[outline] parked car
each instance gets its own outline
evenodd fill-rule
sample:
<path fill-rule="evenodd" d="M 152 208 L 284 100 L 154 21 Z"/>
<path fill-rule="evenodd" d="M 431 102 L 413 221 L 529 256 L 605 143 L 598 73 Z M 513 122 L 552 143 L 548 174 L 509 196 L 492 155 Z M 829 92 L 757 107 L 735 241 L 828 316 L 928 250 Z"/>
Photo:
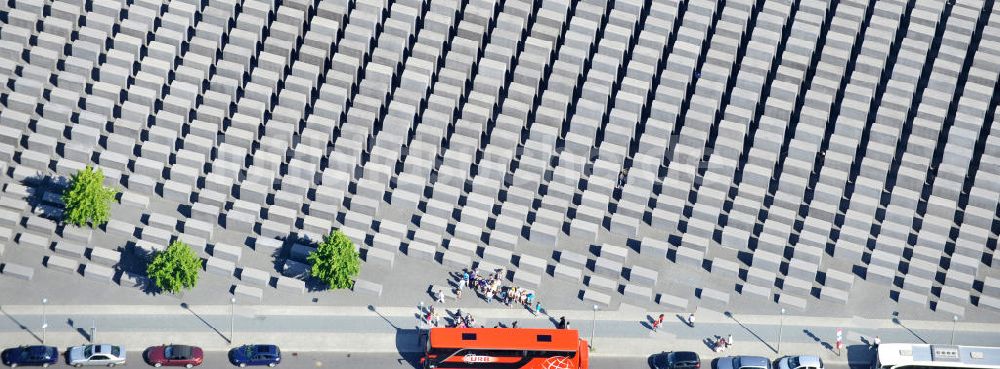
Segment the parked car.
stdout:
<path fill-rule="evenodd" d="M 778 360 L 777 365 L 779 369 L 823 369 L 824 367 L 822 360 L 817 356 L 804 355 L 802 356 L 790 356 L 784 357 Z"/>
<path fill-rule="evenodd" d="M 229 355 L 230 360 L 233 364 L 241 367 L 250 366 L 259 366 L 266 365 L 272 367 L 280 363 L 281 357 L 280 349 L 276 345 L 260 344 L 244 345 L 230 350 Z"/>
<path fill-rule="evenodd" d="M 728 357 L 723 357 L 718 359 L 717 366 L 718 369 L 772 369 L 772 365 L 770 360 L 764 357 L 756 356 L 732 356 Z"/>
<path fill-rule="evenodd" d="M 76 367 L 98 365 L 113 367 L 113 366 L 126 364 L 126 350 L 120 346 L 105 344 L 87 345 L 71 347 L 67 351 L 67 363 Z"/>
<path fill-rule="evenodd" d="M 47 367 L 58 362 L 59 354 L 57 348 L 51 346 L 33 345 L 31 346 L 21 346 L 4 350 L 1 355 L 3 364 L 13 367 L 25 365 L 29 365 Z"/>
<path fill-rule="evenodd" d="M 686 351 L 677 351 L 675 352 L 665 352 L 656 355 L 653 359 L 653 364 L 656 369 L 699 369 L 701 366 L 701 361 L 697 353 Z"/>
<path fill-rule="evenodd" d="M 155 367 L 168 366 L 184 366 L 188 368 L 202 364 L 204 358 L 202 349 L 198 347 L 185 345 L 175 345 L 171 344 L 152 347 L 148 349 L 146 356 L 147 362 Z"/>

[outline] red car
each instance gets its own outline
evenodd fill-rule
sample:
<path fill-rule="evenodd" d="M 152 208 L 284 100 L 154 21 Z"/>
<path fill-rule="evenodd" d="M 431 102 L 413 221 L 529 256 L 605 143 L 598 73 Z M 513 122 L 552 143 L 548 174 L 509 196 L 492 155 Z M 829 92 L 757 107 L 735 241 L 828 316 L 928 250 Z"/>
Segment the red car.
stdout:
<path fill-rule="evenodd" d="M 147 362 L 155 367 L 168 366 L 184 366 L 188 368 L 202 364 L 203 360 L 203 350 L 199 347 L 183 345 L 162 345 L 149 348 L 146 355 Z"/>

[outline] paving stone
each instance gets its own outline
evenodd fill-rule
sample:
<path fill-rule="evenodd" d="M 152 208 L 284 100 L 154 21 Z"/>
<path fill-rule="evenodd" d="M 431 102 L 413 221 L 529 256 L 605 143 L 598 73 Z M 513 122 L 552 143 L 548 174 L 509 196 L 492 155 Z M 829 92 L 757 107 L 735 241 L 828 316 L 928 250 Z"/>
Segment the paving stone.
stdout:
<path fill-rule="evenodd" d="M 263 296 L 263 292 L 260 288 L 242 285 L 234 285 L 233 294 L 240 301 L 251 301 L 262 302 Z"/>
<path fill-rule="evenodd" d="M 45 264 L 47 268 L 61 271 L 69 273 L 76 273 L 77 270 L 80 264 L 77 262 L 68 258 L 63 257 L 54 255 L 51 255 L 47 257 Z"/>
<path fill-rule="evenodd" d="M 382 285 L 380 284 L 365 280 L 358 279 L 356 280 L 352 289 L 356 292 L 371 295 L 377 296 L 381 296 L 382 290 Z"/>
<path fill-rule="evenodd" d="M 109 267 L 95 264 L 87 264 L 84 268 L 84 274 L 85 278 L 91 280 L 102 283 L 113 284 L 113 278 L 115 274 L 115 270 Z"/>
<path fill-rule="evenodd" d="M 265 287 L 269 286 L 270 281 L 271 277 L 268 273 L 262 270 L 244 267 L 241 271 L 240 276 L 240 280 L 244 283 L 257 286 L 261 286 Z"/>
<path fill-rule="evenodd" d="M 3 267 L 2 271 L 3 275 L 27 281 L 32 281 L 34 273 L 34 269 L 29 267 L 17 264 L 9 263 L 3 263 Z"/>

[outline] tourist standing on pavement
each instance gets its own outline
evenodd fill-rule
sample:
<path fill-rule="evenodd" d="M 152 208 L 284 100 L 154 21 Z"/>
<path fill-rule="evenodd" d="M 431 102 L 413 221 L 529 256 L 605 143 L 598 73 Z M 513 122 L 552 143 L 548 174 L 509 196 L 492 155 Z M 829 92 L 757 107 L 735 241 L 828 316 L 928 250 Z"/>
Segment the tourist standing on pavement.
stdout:
<path fill-rule="evenodd" d="M 726 344 L 727 348 L 733 344 L 733 337 L 730 333 L 726 339 Z"/>
<path fill-rule="evenodd" d="M 693 328 L 695 325 L 695 317 L 694 313 L 689 313 L 688 320 L 688 325 Z"/>
<path fill-rule="evenodd" d="M 873 348 L 877 350 L 879 346 L 881 341 L 879 336 L 876 336 L 873 340 Z"/>

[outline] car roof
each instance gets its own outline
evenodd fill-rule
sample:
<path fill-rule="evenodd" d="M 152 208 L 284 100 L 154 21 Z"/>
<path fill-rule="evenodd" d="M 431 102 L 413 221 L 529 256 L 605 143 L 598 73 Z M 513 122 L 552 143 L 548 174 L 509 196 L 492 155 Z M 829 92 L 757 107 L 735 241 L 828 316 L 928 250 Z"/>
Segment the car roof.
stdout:
<path fill-rule="evenodd" d="M 802 356 L 796 356 L 800 366 L 815 367 L 820 367 L 821 365 L 820 358 L 816 356 L 808 355 Z"/>
<path fill-rule="evenodd" d="M 34 346 L 29 346 L 25 348 L 25 352 L 26 351 L 31 354 L 35 355 L 44 354 L 48 351 L 48 347 L 39 345 L 32 345 Z"/>
<path fill-rule="evenodd" d="M 255 346 L 255 350 L 259 353 L 274 353 L 277 351 L 277 347 L 275 345 L 263 344 L 259 344 L 257 345 L 253 345 Z"/>
<path fill-rule="evenodd" d="M 675 351 L 677 352 L 672 352 L 673 358 L 678 361 L 695 361 L 700 360 L 697 353 L 688 351 Z"/>
<path fill-rule="evenodd" d="M 769 360 L 766 358 L 758 356 L 738 356 L 733 360 L 738 360 L 739 364 L 738 367 L 760 367 L 767 368 L 769 365 Z"/>

